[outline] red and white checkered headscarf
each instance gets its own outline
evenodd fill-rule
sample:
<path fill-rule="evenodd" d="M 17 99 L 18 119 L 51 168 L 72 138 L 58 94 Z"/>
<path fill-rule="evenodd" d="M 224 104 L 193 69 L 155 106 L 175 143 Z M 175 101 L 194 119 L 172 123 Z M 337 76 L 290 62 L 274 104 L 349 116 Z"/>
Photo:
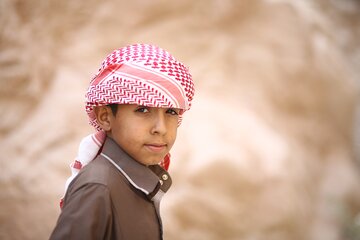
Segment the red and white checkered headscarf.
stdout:
<path fill-rule="evenodd" d="M 89 116 L 90 122 L 97 130 L 100 130 L 93 110 L 95 106 L 114 104 L 135 104 L 150 107 L 154 107 L 177 108 L 183 110 L 182 113 L 190 108 L 194 93 L 194 87 L 191 74 L 189 72 L 188 68 L 178 61 L 168 52 L 156 46 L 145 44 L 134 44 L 116 50 L 107 56 L 98 72 L 93 79 L 86 94 L 86 110 Z"/>
<path fill-rule="evenodd" d="M 78 173 L 80 169 L 96 157 L 106 137 L 105 132 L 101 130 L 96 118 L 94 111 L 94 107 L 112 104 L 135 104 L 149 107 L 180 108 L 179 125 L 181 122 L 182 114 L 191 107 L 191 102 L 194 95 L 194 86 L 191 75 L 187 67 L 178 61 L 168 52 L 156 46 L 147 44 L 134 44 L 115 50 L 105 58 L 99 70 L 90 83 L 86 96 L 86 111 L 89 117 L 90 124 L 93 125 L 98 132 L 85 137 L 81 142 L 77 157 L 71 165 L 72 176 L 66 181 L 65 190 Z M 163 168 L 168 169 L 170 161 L 169 153 L 160 164 Z"/>

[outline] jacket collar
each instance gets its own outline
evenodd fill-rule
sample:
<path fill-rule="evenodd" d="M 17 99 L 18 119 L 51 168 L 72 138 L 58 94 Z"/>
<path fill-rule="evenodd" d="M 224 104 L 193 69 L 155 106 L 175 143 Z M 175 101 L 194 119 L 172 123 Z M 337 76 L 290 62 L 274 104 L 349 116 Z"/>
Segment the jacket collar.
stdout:
<path fill-rule="evenodd" d="M 123 150 L 120 147 L 114 140 L 108 137 L 105 141 L 101 154 L 102 158 L 103 157 L 113 164 L 126 178 L 132 186 L 141 191 L 147 196 L 149 200 L 156 201 L 160 201 L 163 194 L 167 192 L 170 187 L 172 183 L 171 177 L 168 172 L 158 165 L 146 166 L 138 162 L 131 157 Z"/>

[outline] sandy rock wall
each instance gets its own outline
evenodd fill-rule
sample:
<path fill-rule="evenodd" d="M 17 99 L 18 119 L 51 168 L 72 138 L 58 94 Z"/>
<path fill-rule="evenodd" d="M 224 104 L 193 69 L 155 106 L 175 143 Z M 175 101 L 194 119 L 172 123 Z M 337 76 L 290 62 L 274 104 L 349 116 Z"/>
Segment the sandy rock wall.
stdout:
<path fill-rule="evenodd" d="M 174 186 L 162 203 L 166 239 L 335 239 L 358 239 L 360 235 L 358 221 L 360 209 L 359 183 L 359 167 L 356 156 L 355 116 L 358 99 L 360 58 L 360 1 L 345 0 L 291 1 L 282 0 L 232 1 L 147 1 L 143 0 L 106 2 L 93 0 L 87 1 L 44 1 L 0 0 L 0 7 L 0 94 L 0 107 L 2 114 L 0 121 L 0 190 L 0 239 L 47 239 L 59 215 L 58 200 L 63 193 L 63 185 L 69 174 L 68 165 L 75 156 L 79 140 L 85 135 L 93 131 L 88 125 L 83 105 L 83 96 L 90 79 L 107 53 L 128 43 L 141 42 L 154 43 L 168 50 L 189 66 L 196 83 L 196 94 L 192 110 L 186 114 L 173 151 L 171 170 L 174 180 Z"/>

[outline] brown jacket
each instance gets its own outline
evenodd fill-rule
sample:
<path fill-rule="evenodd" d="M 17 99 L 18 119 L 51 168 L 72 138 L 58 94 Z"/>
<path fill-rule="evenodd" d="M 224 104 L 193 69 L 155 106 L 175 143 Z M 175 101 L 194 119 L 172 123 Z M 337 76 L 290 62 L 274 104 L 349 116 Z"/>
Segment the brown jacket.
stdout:
<path fill-rule="evenodd" d="M 112 239 L 141 240 L 162 239 L 162 226 L 159 211 L 159 204 L 162 196 L 171 187 L 171 179 L 166 171 L 157 165 L 147 167 L 134 160 L 128 155 L 111 139 L 107 137 L 102 151 L 97 158 L 84 167 L 70 185 L 65 196 L 63 208 L 50 239 L 74 239 L 78 240 L 83 239 L 89 240 L 94 239 Z"/>

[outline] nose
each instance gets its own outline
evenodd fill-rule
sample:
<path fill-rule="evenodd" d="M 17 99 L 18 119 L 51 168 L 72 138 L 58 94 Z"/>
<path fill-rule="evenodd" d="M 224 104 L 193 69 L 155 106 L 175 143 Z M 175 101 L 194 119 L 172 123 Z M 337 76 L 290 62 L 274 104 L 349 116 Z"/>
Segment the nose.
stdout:
<path fill-rule="evenodd" d="M 166 121 L 165 114 L 162 113 L 162 111 L 157 111 L 157 113 L 153 115 L 153 123 L 151 131 L 152 135 L 153 134 L 165 135 L 167 132 L 167 126 Z"/>

